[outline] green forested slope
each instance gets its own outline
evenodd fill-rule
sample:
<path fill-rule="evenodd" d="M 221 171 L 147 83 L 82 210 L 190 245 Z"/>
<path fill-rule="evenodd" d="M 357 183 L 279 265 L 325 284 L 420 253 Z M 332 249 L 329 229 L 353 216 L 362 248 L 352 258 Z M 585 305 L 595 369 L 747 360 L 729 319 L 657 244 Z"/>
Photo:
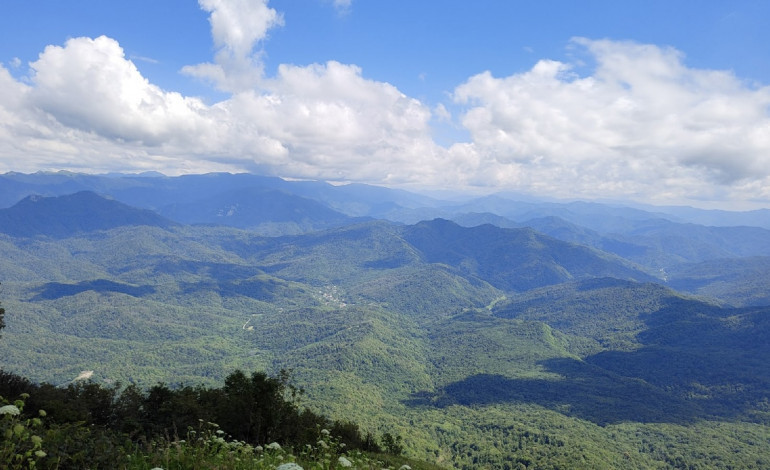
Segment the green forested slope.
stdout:
<path fill-rule="evenodd" d="M 372 222 L 299 236 L 268 238 L 229 228 L 123 226 L 61 238 L 0 237 L 1 291 L 7 326 L 0 341 L 0 367 L 39 380 L 65 385 L 87 370 L 98 383 L 217 384 L 234 369 L 272 371 L 290 369 L 297 384 L 305 388 L 308 402 L 336 419 L 350 419 L 375 432 L 400 434 L 410 455 L 460 468 L 765 468 L 770 461 L 768 340 L 768 308 L 729 309 L 692 299 L 652 282 L 630 263 L 600 252 L 548 238 L 529 230 L 465 229 L 441 220 L 414 226 Z"/>

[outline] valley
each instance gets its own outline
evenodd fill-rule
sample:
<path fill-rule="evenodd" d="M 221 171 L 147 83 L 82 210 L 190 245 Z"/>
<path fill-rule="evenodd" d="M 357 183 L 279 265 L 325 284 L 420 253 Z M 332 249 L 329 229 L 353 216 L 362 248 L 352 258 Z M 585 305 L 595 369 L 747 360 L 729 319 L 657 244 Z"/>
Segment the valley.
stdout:
<path fill-rule="evenodd" d="M 695 210 L 670 213 L 588 203 L 520 202 L 497 197 L 457 202 L 362 185 L 337 186 L 244 175 L 215 174 L 174 177 L 42 174 L 0 174 L 0 300 L 7 313 L 0 345 L 0 368 L 37 381 L 66 386 L 88 370 L 92 381 L 105 384 L 219 385 L 232 370 L 277 372 L 285 368 L 316 412 L 357 422 L 366 430 L 403 436 L 406 454 L 450 468 L 766 468 L 770 463 L 770 230 L 768 211 L 730 215 L 731 226 L 698 225 L 714 214 Z"/>

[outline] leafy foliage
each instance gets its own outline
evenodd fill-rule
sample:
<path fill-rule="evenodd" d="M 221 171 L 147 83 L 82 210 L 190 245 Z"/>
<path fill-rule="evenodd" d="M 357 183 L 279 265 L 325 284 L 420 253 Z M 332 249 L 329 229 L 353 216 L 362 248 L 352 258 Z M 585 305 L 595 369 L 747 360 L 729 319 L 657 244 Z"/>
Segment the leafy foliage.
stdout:
<path fill-rule="evenodd" d="M 288 383 L 288 373 L 272 378 L 263 373 L 254 373 L 249 377 L 239 370 L 228 376 L 222 388 L 188 387 L 172 390 L 161 384 L 143 392 L 132 386 L 119 390 L 118 386 L 105 388 L 93 383 L 57 388 L 46 384 L 34 385 L 20 377 L 0 371 L 0 392 L 5 393 L 26 389 L 12 405 L 0 395 L 0 460 L 8 469 L 47 468 L 116 468 L 127 469 L 157 467 L 188 469 L 210 468 L 245 469 L 272 469 L 295 462 L 308 468 L 331 469 L 350 467 L 363 468 L 381 468 L 391 462 L 407 462 L 399 456 L 401 437 L 387 433 L 381 438 L 387 454 L 381 454 L 379 445 L 371 435 L 362 436 L 357 425 L 351 422 L 332 421 L 299 406 L 297 400 L 298 390 Z M 431 465 L 409 460 L 415 468 L 433 469 Z M 34 415 L 25 411 L 45 405 Z"/>
<path fill-rule="evenodd" d="M 670 287 L 660 285 L 630 262 L 604 252 L 549 238 L 530 229 L 464 228 L 442 219 L 410 226 L 373 221 L 302 235 L 267 237 L 229 227 L 121 225 L 90 232 L 76 231 L 64 238 L 0 236 L 0 270 L 3 274 L 4 306 L 15 313 L 0 343 L 0 354 L 5 370 L 60 385 L 39 385 L 5 373 L 3 397 L 32 392 L 25 409 L 47 409 L 45 442 L 55 443 L 48 455 L 68 456 L 71 466 L 101 465 L 136 456 L 133 469 L 225 459 L 233 469 L 244 455 L 235 442 L 265 443 L 272 438 L 311 445 L 316 460 L 325 458 L 318 445 L 318 426 L 325 426 L 343 442 L 369 449 L 387 434 L 387 448 L 447 466 L 474 468 L 763 468 L 770 462 L 768 428 L 770 382 L 767 362 L 768 308 L 759 306 L 737 309 L 690 298 L 668 288 L 689 281 L 688 289 L 709 295 L 746 280 L 739 275 L 742 266 L 761 273 L 763 259 L 741 261 L 715 276 L 716 268 L 699 280 L 693 268 L 673 269 Z M 299 408 L 299 392 L 282 379 L 279 370 L 289 368 L 310 409 Z M 764 285 L 759 280 L 737 296 L 761 302 Z M 189 428 L 207 436 L 199 445 L 185 445 Z M 279 454 L 302 463 L 302 453 Z M 237 370 L 267 370 L 247 376 Z M 195 201 L 193 190 L 179 201 Z M 222 434 L 205 422 L 218 422 Z M 275 405 L 265 409 L 264 395 Z"/>

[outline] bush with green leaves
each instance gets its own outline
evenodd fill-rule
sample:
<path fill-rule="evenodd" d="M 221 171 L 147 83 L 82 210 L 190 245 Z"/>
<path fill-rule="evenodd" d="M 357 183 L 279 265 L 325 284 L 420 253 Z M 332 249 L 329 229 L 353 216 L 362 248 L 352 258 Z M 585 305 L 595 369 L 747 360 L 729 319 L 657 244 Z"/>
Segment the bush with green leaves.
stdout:
<path fill-rule="evenodd" d="M 382 454 L 376 438 L 370 432 L 363 436 L 357 424 L 349 421 L 333 421 L 299 406 L 301 391 L 290 384 L 288 372 L 273 378 L 260 372 L 249 375 L 237 371 L 230 375 L 222 388 L 209 388 L 205 386 L 172 388 L 159 384 L 145 391 L 134 386 L 122 387 L 118 384 L 107 387 L 91 382 L 83 382 L 61 387 L 33 383 L 18 376 L 0 371 L 0 393 L 10 396 L 9 391 L 21 397 L 12 403 L 0 398 L 0 430 L 3 440 L 0 446 L 0 462 L 9 462 L 8 469 L 52 468 L 59 469 L 75 468 L 170 469 L 273 469 L 291 470 L 306 469 L 325 470 L 345 468 L 399 468 L 406 460 L 399 456 L 403 449 L 401 437 L 386 433 L 381 440 L 385 451 L 396 455 Z M 25 409 L 42 409 L 33 416 L 26 413 Z"/>
<path fill-rule="evenodd" d="M 24 394 L 12 403 L 0 396 L 0 436 L 2 440 L 0 444 L 0 462 L 5 465 L 7 469 L 29 469 L 36 468 L 38 462 L 48 454 L 43 450 L 43 423 L 41 419 L 46 416 L 45 410 L 39 410 L 38 417 L 28 418 L 22 414 L 28 395 Z"/>

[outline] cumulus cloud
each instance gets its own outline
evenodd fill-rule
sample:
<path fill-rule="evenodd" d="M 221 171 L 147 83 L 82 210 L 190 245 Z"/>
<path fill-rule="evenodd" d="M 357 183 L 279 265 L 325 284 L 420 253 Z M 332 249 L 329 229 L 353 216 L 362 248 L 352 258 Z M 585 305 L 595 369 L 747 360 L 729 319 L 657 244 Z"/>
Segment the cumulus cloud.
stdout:
<path fill-rule="evenodd" d="M 210 20 L 212 35 L 217 50 L 214 63 L 207 63 L 183 67 L 182 71 L 187 74 L 209 80 L 222 90 L 234 92 L 252 89 L 262 77 L 262 65 L 259 52 L 254 51 L 256 45 L 265 38 L 270 29 L 283 24 L 283 18 L 277 11 L 267 6 L 267 0 L 198 0 L 201 8 L 211 13 Z"/>
<path fill-rule="evenodd" d="M 770 87 L 751 87 L 727 71 L 699 70 L 684 66 L 682 54 L 674 49 L 634 43 L 576 38 L 572 44 L 586 50 L 595 62 L 595 69 L 587 76 L 578 76 L 572 64 L 542 59 L 530 70 L 500 79 L 487 72 L 474 76 L 455 90 L 454 101 L 467 107 L 462 117 L 463 125 L 471 132 L 474 151 L 488 158 L 490 165 L 506 168 L 514 180 L 531 187 L 550 186 L 561 193 L 565 187 L 594 196 L 609 195 L 619 196 L 678 188 L 679 192 L 711 184 L 733 185 L 746 180 L 766 180 L 770 172 L 770 115 Z"/>
<path fill-rule="evenodd" d="M 108 138 L 140 142 L 147 145 L 157 145 L 187 138 L 197 134 L 205 129 L 200 113 L 204 108 L 203 103 L 193 98 L 186 98 L 176 92 L 165 92 L 142 76 L 133 63 L 125 58 L 122 49 L 115 40 L 102 36 L 95 39 L 77 38 L 68 40 L 64 47 L 48 46 L 35 62 L 31 63 L 33 89 L 30 97 L 32 103 L 55 118 L 59 123 L 72 128 L 96 133 Z"/>
<path fill-rule="evenodd" d="M 390 84 L 363 79 L 359 68 L 332 61 L 324 65 L 317 64 L 304 67 L 285 65 L 279 67 L 277 76 L 265 82 L 265 89 L 261 92 L 240 93 L 217 106 L 235 122 L 243 123 L 250 133 L 259 133 L 271 136 L 281 143 L 283 160 L 272 161 L 272 165 L 277 166 L 298 176 L 377 181 L 387 180 L 392 182 L 414 180 L 424 176 L 413 171 L 422 161 L 431 160 L 420 168 L 426 170 L 437 161 L 433 160 L 436 148 L 429 136 L 430 111 L 418 101 L 407 97 Z"/>
<path fill-rule="evenodd" d="M 48 46 L 30 66 L 28 78 L 16 79 L 0 64 L 0 170 L 70 169 L 92 171 L 160 171 L 170 174 L 215 171 L 256 171 L 283 176 L 431 187 L 510 189 L 564 197 L 611 197 L 663 202 L 692 202 L 693 198 L 770 200 L 770 88 L 745 83 L 729 72 L 688 68 L 681 53 L 675 49 L 628 42 L 575 38 L 570 46 L 593 62 L 589 73 L 579 64 L 542 59 L 529 70 L 499 78 L 486 71 L 470 78 L 455 89 L 450 103 L 427 104 L 403 94 L 395 85 L 367 78 L 358 66 L 331 61 L 321 64 L 279 66 L 274 76 L 263 76 L 259 45 L 283 19 L 263 1 L 200 0 L 201 7 L 209 13 L 216 53 L 213 62 L 184 68 L 186 73 L 205 78 L 231 93 L 223 101 L 211 104 L 158 87 L 145 78 L 114 38 L 72 38 L 62 46 Z M 471 138 L 442 147 L 433 140 L 434 126 L 456 125 L 458 119 Z"/>
<path fill-rule="evenodd" d="M 261 86 L 231 94 L 230 98 L 212 105 L 157 87 L 144 78 L 114 38 L 70 38 L 64 46 L 48 46 L 30 66 L 29 86 L 15 80 L 6 69 L 1 69 L 0 115 L 6 116 L 0 129 L 5 141 L 19 147 L 7 154 L 24 154 L 30 166 L 114 171 L 152 169 L 172 174 L 194 171 L 260 171 L 286 176 L 395 183 L 415 181 L 440 174 L 437 156 L 439 149 L 430 138 L 430 111 L 420 102 L 405 95 L 392 85 L 363 78 L 360 68 L 335 62 L 305 66 L 281 65 L 275 77 L 261 79 Z M 13 170 L 24 170 L 16 161 Z"/>

